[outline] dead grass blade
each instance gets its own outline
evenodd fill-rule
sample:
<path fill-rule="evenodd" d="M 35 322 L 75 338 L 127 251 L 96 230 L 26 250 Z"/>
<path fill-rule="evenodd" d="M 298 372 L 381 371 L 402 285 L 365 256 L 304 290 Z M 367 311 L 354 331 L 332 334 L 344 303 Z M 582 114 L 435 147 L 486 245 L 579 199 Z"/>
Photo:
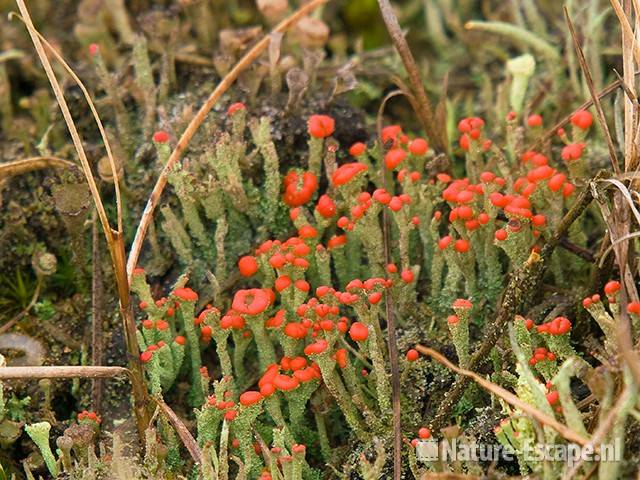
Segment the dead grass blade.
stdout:
<path fill-rule="evenodd" d="M 620 173 L 619 163 L 612 138 L 609 130 L 601 103 L 595 88 L 590 69 L 587 62 L 580 44 L 572 21 L 569 14 L 567 7 L 563 7 L 565 18 L 573 40 L 578 59 L 597 113 L 597 117 L 604 134 L 608 148 L 613 170 L 618 174 Z"/>
<path fill-rule="evenodd" d="M 123 367 L 107 366 L 44 366 L 38 367 L 34 366 L 16 367 L 9 366 L 0 368 L 0 380 L 23 379 L 44 379 L 67 378 L 111 378 L 125 375 L 129 376 L 131 371 Z"/>
<path fill-rule="evenodd" d="M 632 48 L 632 52 L 635 59 L 636 63 L 640 64 L 640 45 L 636 42 L 632 41 L 635 37 L 633 30 L 629 21 L 619 0 L 610 0 L 613 9 L 616 14 L 620 23 L 622 29 L 626 37 L 630 39 L 633 44 Z"/>
<path fill-rule="evenodd" d="M 435 350 L 417 344 L 415 348 L 421 353 L 430 357 L 458 374 L 469 378 L 473 380 L 486 390 L 502 399 L 511 405 L 521 410 L 542 424 L 555 430 L 566 439 L 570 441 L 584 446 L 589 443 L 589 439 L 582 437 L 565 425 L 559 422 L 554 418 L 537 409 L 531 405 L 521 400 L 518 396 L 487 380 L 474 372 L 459 367 L 455 365 Z"/>
<path fill-rule="evenodd" d="M 39 157 L 33 157 L 15 161 L 0 164 L 0 179 L 23 174 L 38 170 L 49 168 L 71 168 L 77 166 L 72 162 L 61 158 L 50 156 L 41 156 Z"/>
<path fill-rule="evenodd" d="M 92 193 L 97 206 L 97 198 L 102 203 L 87 159 L 79 136 L 65 100 L 61 89 L 42 46 L 44 44 L 73 79 L 81 90 L 93 115 L 101 135 L 110 164 L 114 181 L 118 218 L 118 230 L 122 232 L 122 218 L 119 181 L 115 163 L 107 136 L 97 111 L 89 93 L 83 83 L 63 58 L 47 40 L 35 29 L 23 0 L 15 0 L 23 16 L 15 14 L 11 15 L 16 17 L 24 23 L 28 30 L 46 73 L 49 79 L 71 135 Z M 100 219 L 104 229 L 109 225 L 106 215 L 102 217 L 99 210 Z"/>
<path fill-rule="evenodd" d="M 168 180 L 168 175 L 174 164 L 178 161 L 210 111 L 224 92 L 228 90 L 242 72 L 252 64 L 267 48 L 274 33 L 284 33 L 303 17 L 330 0 L 313 0 L 303 5 L 299 9 L 279 23 L 270 34 L 266 35 L 248 51 L 220 82 L 192 119 L 183 133 L 160 174 L 146 204 L 132 244 L 127 263 L 127 275 L 130 281 L 132 272 L 137 264 L 146 233 L 153 218 L 153 214 Z"/>
<path fill-rule="evenodd" d="M 178 416 L 162 399 L 152 396 L 153 401 L 157 404 L 161 412 L 169 421 L 176 431 L 195 462 L 200 465 L 202 464 L 202 452 L 196 441 L 187 428 L 182 420 Z"/>
<path fill-rule="evenodd" d="M 401 59 L 408 74 L 412 92 L 416 100 L 412 105 L 416 111 L 423 128 L 435 150 L 446 153 L 448 151 L 447 144 L 442 142 L 446 137 L 446 133 L 443 134 L 439 129 L 446 128 L 444 124 L 438 124 L 435 120 L 434 114 L 432 108 L 425 91 L 417 65 L 410 49 L 399 24 L 396 16 L 388 0 L 378 0 L 378 4 L 384 21 L 392 41 Z"/>
<path fill-rule="evenodd" d="M 126 272 L 126 261 L 123 235 L 121 230 L 114 230 L 111 226 L 80 137 L 60 85 L 57 79 L 44 49 L 40 36 L 34 26 L 24 0 L 16 0 L 19 9 L 24 23 L 28 31 L 37 54 L 42 64 L 64 118 L 80 161 L 82 169 L 92 195 L 97 213 L 108 245 L 114 269 L 123 323 L 125 341 L 129 356 L 129 368 L 134 397 L 134 404 L 140 441 L 144 444 L 149 415 L 146 398 L 147 394 L 143 379 L 144 375 L 141 365 L 137 360 L 139 350 L 136 335 L 136 327 L 130 303 L 129 287 Z"/>
<path fill-rule="evenodd" d="M 106 132 L 93 101 L 88 91 L 83 83 L 66 61 L 48 41 L 36 30 L 35 31 L 39 38 L 72 78 L 80 89 L 92 113 L 102 139 L 114 181 L 114 185 L 116 204 L 118 231 L 122 232 L 123 227 L 122 222 L 122 206 L 118 170 L 110 145 Z M 24 23 L 24 19 L 19 15 L 12 13 L 10 17 L 14 16 Z"/>

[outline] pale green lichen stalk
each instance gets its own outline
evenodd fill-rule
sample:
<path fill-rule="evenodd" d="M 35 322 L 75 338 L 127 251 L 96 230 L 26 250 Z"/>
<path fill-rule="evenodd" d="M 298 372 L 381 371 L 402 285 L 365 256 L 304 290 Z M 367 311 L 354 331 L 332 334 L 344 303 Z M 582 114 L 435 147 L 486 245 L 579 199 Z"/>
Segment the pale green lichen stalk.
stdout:
<path fill-rule="evenodd" d="M 54 478 L 58 476 L 58 468 L 57 461 L 51 449 L 49 441 L 50 441 L 49 437 L 51 426 L 48 422 L 41 422 L 29 425 L 24 428 L 26 432 L 39 449 L 48 470 Z"/>

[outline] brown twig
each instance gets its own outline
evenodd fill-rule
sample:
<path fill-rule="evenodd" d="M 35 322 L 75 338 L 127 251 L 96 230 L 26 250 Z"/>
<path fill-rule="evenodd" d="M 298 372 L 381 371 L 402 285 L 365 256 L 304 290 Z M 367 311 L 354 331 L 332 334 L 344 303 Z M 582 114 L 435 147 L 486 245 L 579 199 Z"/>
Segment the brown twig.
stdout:
<path fill-rule="evenodd" d="M 590 263 L 594 262 L 595 258 L 593 252 L 587 248 L 583 247 L 572 242 L 565 237 L 560 240 L 559 246 Z"/>
<path fill-rule="evenodd" d="M 153 401 L 157 404 L 163 414 L 170 422 L 178 434 L 196 464 L 202 465 L 202 452 L 194 438 L 189 431 L 182 420 L 178 416 L 162 399 L 152 396 Z"/>
<path fill-rule="evenodd" d="M 387 324 L 387 339 L 391 370 L 392 392 L 392 412 L 394 439 L 393 450 L 394 480 L 400 480 L 402 472 L 402 442 L 400 382 L 397 341 L 395 327 L 395 316 L 393 299 L 386 288 L 385 291 L 385 309 Z M 379 146 L 382 154 L 384 149 L 384 144 L 382 138 L 382 117 L 387 102 L 393 97 L 404 94 L 401 90 L 388 93 L 383 100 L 378 110 L 377 117 L 377 130 Z M 383 244 L 384 249 L 385 265 L 391 263 L 390 257 L 389 236 L 390 225 L 386 208 L 382 210 Z M 387 173 L 383 166 L 381 170 L 383 187 L 387 190 Z"/>
<path fill-rule="evenodd" d="M 23 174 L 42 169 L 51 168 L 70 168 L 76 166 L 73 162 L 61 158 L 50 156 L 43 156 L 39 157 L 34 157 L 0 164 L 0 179 Z"/>
<path fill-rule="evenodd" d="M 92 229 L 92 242 L 93 246 L 92 259 L 92 361 L 92 365 L 99 366 L 102 364 L 103 336 L 103 320 L 102 316 L 103 312 L 103 285 L 101 259 L 100 241 L 97 222 L 94 214 Z M 100 411 L 102 392 L 102 381 L 98 378 L 93 380 L 92 385 L 92 405 L 94 411 Z"/>
<path fill-rule="evenodd" d="M 394 45 L 401 59 L 408 74 L 413 96 L 415 97 L 415 102 L 411 102 L 421 123 L 426 134 L 435 150 L 446 153 L 448 149 L 440 128 L 445 128 L 442 126 L 436 130 L 437 126 L 432 108 L 425 91 L 417 65 L 399 24 L 396 16 L 388 0 L 378 0 L 379 8 L 389 34 Z"/>
<path fill-rule="evenodd" d="M 564 216 L 553 235 L 542 248 L 540 254 L 532 253 L 524 265 L 514 271 L 506 287 L 493 322 L 485 327 L 483 341 L 472 356 L 468 366 L 469 370 L 474 371 L 486 361 L 508 322 L 512 320 L 519 311 L 530 302 L 538 290 L 548 266 L 552 253 L 566 233 L 571 224 L 581 215 L 593 199 L 591 188 L 589 184 L 581 193 L 570 210 Z M 450 391 L 443 399 L 431 424 L 434 430 L 439 430 L 448 422 L 451 412 L 466 390 L 470 377 L 464 376 L 457 379 Z M 595 182 L 604 174 L 600 173 L 594 178 Z"/>
<path fill-rule="evenodd" d="M 498 396 L 511 405 L 521 410 L 537 421 L 555 430 L 566 439 L 583 446 L 589 443 L 589 439 L 583 437 L 575 432 L 567 426 L 559 422 L 553 417 L 539 410 L 521 399 L 516 395 L 499 386 L 489 381 L 472 371 L 458 367 L 452 363 L 442 355 L 433 349 L 424 347 L 421 345 L 416 345 L 416 350 L 423 354 L 431 357 L 451 370 L 464 377 L 473 380 L 486 390 Z"/>
<path fill-rule="evenodd" d="M 132 244 L 127 263 L 127 275 L 130 281 L 133 270 L 137 264 L 147 230 L 153 218 L 153 214 L 168 180 L 168 175 L 174 164 L 178 161 L 210 111 L 224 92 L 228 90 L 242 72 L 252 64 L 264 51 L 270 43 L 272 37 L 271 34 L 265 36 L 249 50 L 221 81 L 191 120 L 168 159 L 155 184 L 145 207 Z M 291 15 L 279 23 L 271 33 L 283 33 L 294 25 L 303 17 L 318 7 L 328 2 L 330 0 L 312 0 L 302 6 Z"/>

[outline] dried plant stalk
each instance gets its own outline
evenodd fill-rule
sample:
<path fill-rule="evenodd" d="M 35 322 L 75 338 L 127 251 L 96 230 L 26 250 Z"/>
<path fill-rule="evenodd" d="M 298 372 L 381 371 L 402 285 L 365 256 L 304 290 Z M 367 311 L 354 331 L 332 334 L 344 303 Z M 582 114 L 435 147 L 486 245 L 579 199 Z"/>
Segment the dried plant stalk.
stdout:
<path fill-rule="evenodd" d="M 472 371 L 457 367 L 442 355 L 434 350 L 420 345 L 416 345 L 416 349 L 421 353 L 431 357 L 451 370 L 461 375 L 473 380 L 486 390 L 498 396 L 511 405 L 523 411 L 542 424 L 547 426 L 555 430 L 566 439 L 583 446 L 588 444 L 590 440 L 578 434 L 568 427 L 555 419 L 522 400 L 516 395 L 494 383 L 487 380 Z"/>
<path fill-rule="evenodd" d="M 23 0 L 16 0 L 19 9 L 37 53 L 51 85 L 69 131 L 95 204 L 96 209 L 110 252 L 115 274 L 121 313 L 123 320 L 125 341 L 130 358 L 129 363 L 134 399 L 134 408 L 136 415 L 138 432 L 140 440 L 144 442 L 145 432 L 149 419 L 149 413 L 147 409 L 147 392 L 144 382 L 144 376 L 141 364 L 136 360 L 139 352 L 136 336 L 136 326 L 130 301 L 129 288 L 126 273 L 126 265 L 122 229 L 115 230 L 111 227 L 96 183 L 79 134 L 61 88 L 44 49 L 41 38 L 33 24 L 28 10 Z M 115 185 L 119 184 L 117 174 L 111 159 Z M 89 103 L 97 117 L 91 99 L 87 97 Z M 118 217 L 119 227 L 121 223 L 121 213 Z"/>
<path fill-rule="evenodd" d="M 38 170 L 49 168 L 70 168 L 76 165 L 72 162 L 61 158 L 49 156 L 42 156 L 40 157 L 33 157 L 15 161 L 0 164 L 0 179 L 23 174 Z"/>

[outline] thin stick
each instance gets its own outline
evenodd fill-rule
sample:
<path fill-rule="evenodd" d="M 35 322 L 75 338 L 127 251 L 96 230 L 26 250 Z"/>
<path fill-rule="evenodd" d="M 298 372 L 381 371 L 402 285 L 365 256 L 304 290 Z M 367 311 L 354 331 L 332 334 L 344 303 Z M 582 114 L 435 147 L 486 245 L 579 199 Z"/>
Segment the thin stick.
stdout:
<path fill-rule="evenodd" d="M 72 162 L 61 158 L 50 156 L 41 156 L 39 157 L 33 157 L 5 163 L 0 164 L 0 179 L 23 174 L 38 170 L 49 168 L 70 168 L 77 165 Z"/>
<path fill-rule="evenodd" d="M 397 341 L 395 326 L 395 316 L 393 299 L 386 288 L 385 291 L 385 310 L 387 321 L 387 340 L 391 369 L 392 391 L 392 406 L 394 439 L 393 450 L 394 480 L 400 480 L 402 472 L 402 442 L 400 382 Z M 382 116 L 387 102 L 395 96 L 402 95 L 402 91 L 398 90 L 389 93 L 383 100 L 378 110 L 377 117 L 377 126 L 378 140 L 382 156 L 384 148 L 384 143 L 382 139 Z M 382 209 L 383 245 L 384 249 L 385 265 L 390 264 L 389 232 L 390 228 L 387 209 Z M 382 165 L 382 179 L 383 187 L 387 190 L 387 173 Z"/>
<path fill-rule="evenodd" d="M 392 41 L 401 59 L 408 74 L 413 95 L 417 101 L 411 103 L 415 109 L 424 130 L 435 149 L 440 152 L 447 152 L 447 145 L 441 140 L 445 137 L 439 133 L 435 128 L 437 124 L 434 119 L 434 115 L 423 85 L 417 65 L 399 24 L 396 16 L 388 0 L 378 0 L 378 4 L 383 19 Z"/>
<path fill-rule="evenodd" d="M 146 205 L 136 232 L 129 255 L 127 265 L 127 275 L 130 282 L 132 273 L 137 264 L 144 239 L 155 210 L 168 180 L 168 175 L 174 164 L 178 161 L 210 111 L 224 92 L 228 90 L 242 72 L 251 65 L 268 46 L 271 40 L 271 35 L 266 35 L 245 54 L 233 68 L 221 81 L 190 122 L 177 143 L 154 186 Z M 328 2 L 330 0 L 313 0 L 301 6 L 298 10 L 278 24 L 271 33 L 283 33 L 294 25 L 303 17 L 318 7 Z"/>
<path fill-rule="evenodd" d="M 461 368 L 455 365 L 442 355 L 433 349 L 419 345 L 414 347 L 421 353 L 431 357 L 451 370 L 460 375 L 464 376 L 473 380 L 486 390 L 498 396 L 511 405 L 523 411 L 539 422 L 555 430 L 566 439 L 583 446 L 589 444 L 589 439 L 581 436 L 565 425 L 559 422 L 554 418 L 541 411 L 522 400 L 518 396 L 495 384 L 489 381 L 472 371 Z"/>
<path fill-rule="evenodd" d="M 196 463 L 202 465 L 202 453 L 197 443 L 183 422 L 178 416 L 162 399 L 152 396 L 153 401 L 157 404 L 163 414 L 169 421 L 177 432 L 183 443 Z"/>
<path fill-rule="evenodd" d="M 122 376 L 130 376 L 130 372 L 127 368 L 112 366 L 49 366 L 37 367 L 33 366 L 17 367 L 9 367 L 0 367 L 0 380 L 21 379 L 35 379 L 74 378 L 110 378 Z"/>
<path fill-rule="evenodd" d="M 558 129 L 562 128 L 569 124 L 571 118 L 576 112 L 590 108 L 594 104 L 593 99 L 589 99 L 582 104 L 575 110 L 568 115 L 564 117 L 549 129 L 532 144 L 528 146 L 525 150 L 538 150 L 547 142 L 556 135 Z M 616 91 L 622 84 L 620 79 L 614 81 L 601 90 L 597 95 L 597 99 L 601 99 Z M 640 71 L 636 71 L 635 76 L 639 75 Z"/>
<path fill-rule="evenodd" d="M 99 366 L 102 364 L 103 338 L 103 287 L 100 238 L 95 215 L 94 216 L 92 227 L 92 243 L 93 247 L 92 258 L 92 351 L 92 365 Z M 100 411 L 102 392 L 102 383 L 100 379 L 94 379 L 92 383 L 92 406 L 94 411 Z"/>

